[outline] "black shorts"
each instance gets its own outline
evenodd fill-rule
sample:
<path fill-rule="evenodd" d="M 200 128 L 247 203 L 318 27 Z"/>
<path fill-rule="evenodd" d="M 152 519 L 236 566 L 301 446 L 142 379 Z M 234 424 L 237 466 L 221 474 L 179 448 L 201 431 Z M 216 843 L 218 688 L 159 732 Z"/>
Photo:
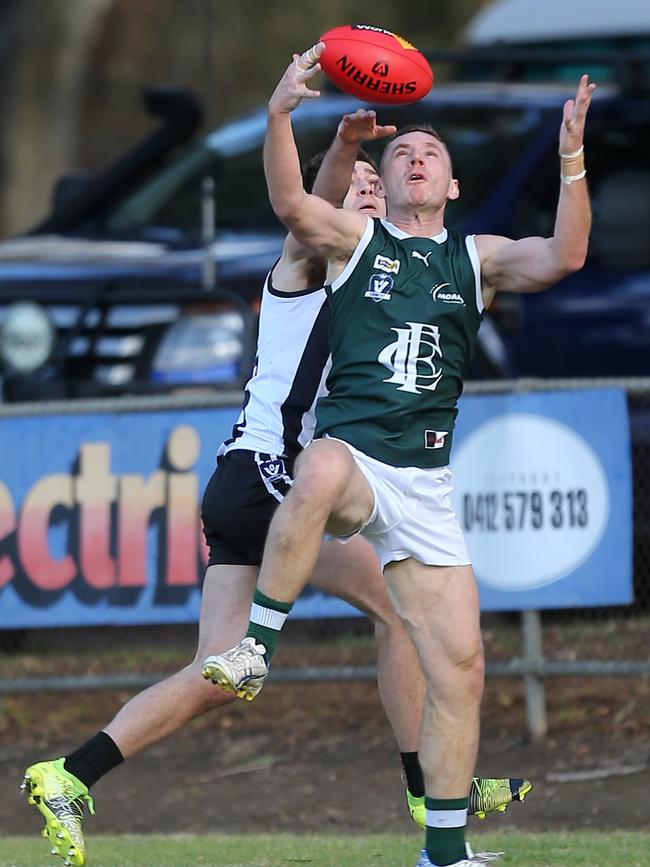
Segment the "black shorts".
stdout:
<path fill-rule="evenodd" d="M 260 565 L 269 524 L 277 507 L 288 491 L 292 482 L 293 465 L 287 459 L 268 454 L 239 449 L 231 451 L 218 459 L 217 467 L 211 477 L 204 492 L 201 510 L 204 533 L 209 550 L 209 565 Z"/>

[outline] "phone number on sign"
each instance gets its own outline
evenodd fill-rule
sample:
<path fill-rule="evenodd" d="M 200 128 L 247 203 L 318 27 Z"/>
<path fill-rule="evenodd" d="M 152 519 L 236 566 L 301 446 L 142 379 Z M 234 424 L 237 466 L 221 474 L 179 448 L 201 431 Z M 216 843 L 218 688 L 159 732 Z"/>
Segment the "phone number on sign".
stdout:
<path fill-rule="evenodd" d="M 581 528 L 587 527 L 589 523 L 588 495 L 586 489 L 562 490 L 551 491 L 523 490 L 477 493 L 467 493 L 463 496 L 462 509 L 462 518 L 464 530 L 470 532 L 474 531 L 493 532 L 506 531 Z"/>

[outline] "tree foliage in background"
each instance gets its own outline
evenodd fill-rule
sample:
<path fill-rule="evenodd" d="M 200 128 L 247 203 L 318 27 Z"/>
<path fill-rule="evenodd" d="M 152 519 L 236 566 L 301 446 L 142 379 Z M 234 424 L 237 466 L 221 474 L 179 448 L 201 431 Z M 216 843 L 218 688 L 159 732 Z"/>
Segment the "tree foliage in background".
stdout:
<path fill-rule="evenodd" d="M 346 23 L 367 23 L 389 28 L 413 41 L 420 48 L 444 48 L 457 44 L 463 27 L 485 0 L 374 0 L 372 4 L 349 0 L 284 0 L 272 3 L 255 0 L 137 0 L 5 0 L 0 6 L 1 85 L 0 92 L 2 190 L 0 194 L 0 231 L 6 236 L 30 226 L 47 210 L 53 181 L 64 172 L 78 166 L 98 169 L 147 132 L 150 123 L 140 109 L 140 92 L 145 85 L 164 83 L 192 87 L 201 93 L 210 127 L 264 102 L 294 51 L 304 50 L 329 28 Z"/>

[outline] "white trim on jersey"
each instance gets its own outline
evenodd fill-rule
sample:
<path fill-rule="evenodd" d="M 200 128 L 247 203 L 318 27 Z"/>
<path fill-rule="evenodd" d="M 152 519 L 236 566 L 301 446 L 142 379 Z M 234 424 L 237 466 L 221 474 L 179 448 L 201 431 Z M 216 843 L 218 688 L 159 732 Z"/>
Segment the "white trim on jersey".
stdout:
<path fill-rule="evenodd" d="M 480 259 L 475 240 L 476 235 L 466 235 L 465 242 L 466 247 L 474 273 L 475 278 L 476 298 L 476 303 L 479 314 L 483 311 L 485 307 L 482 294 L 481 265 Z"/>
<path fill-rule="evenodd" d="M 265 280 L 260 311 L 256 365 L 252 376 L 245 387 L 245 401 L 231 437 L 220 446 L 218 456 L 234 449 L 241 449 L 293 458 L 312 440 L 315 427 L 315 406 L 319 397 L 326 393 L 325 380 L 330 367 L 328 321 L 325 289 L 321 287 L 290 293 L 281 293 L 272 288 L 272 278 L 270 273 Z"/>
<path fill-rule="evenodd" d="M 419 237 L 411 235 L 396 226 L 385 219 L 381 219 L 381 222 L 384 227 L 390 234 L 399 239 L 403 239 Z M 448 230 L 444 228 L 436 236 L 421 236 L 427 238 L 440 245 L 446 242 L 448 235 Z"/>
<path fill-rule="evenodd" d="M 343 270 L 337 278 L 330 284 L 332 292 L 337 291 L 340 287 L 348 278 L 356 266 L 363 253 L 372 239 L 374 232 L 374 223 L 372 218 L 367 217 L 367 226 L 358 244 Z"/>

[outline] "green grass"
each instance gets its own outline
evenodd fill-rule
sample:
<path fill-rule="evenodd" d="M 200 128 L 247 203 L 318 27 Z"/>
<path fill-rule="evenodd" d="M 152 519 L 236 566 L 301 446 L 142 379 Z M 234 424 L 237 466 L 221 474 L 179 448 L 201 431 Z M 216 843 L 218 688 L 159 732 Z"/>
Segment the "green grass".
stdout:
<path fill-rule="evenodd" d="M 420 842 L 417 835 L 376 835 L 372 836 L 259 834 L 247 836 L 205 835 L 92 837 L 89 843 L 89 867 L 244 867 L 285 867 L 302 864 L 317 867 L 414 867 L 418 856 Z M 650 833 L 593 833 L 589 832 L 534 834 L 511 832 L 507 834 L 481 834 L 474 837 L 474 847 L 486 850 L 506 850 L 506 855 L 498 864 L 507 867 L 603 867 L 609 864 L 630 867 L 646 867 L 650 862 Z M 64 862 L 48 854 L 48 842 L 39 838 L 7 837 L 0 840 L 0 867 L 60 867 Z"/>

